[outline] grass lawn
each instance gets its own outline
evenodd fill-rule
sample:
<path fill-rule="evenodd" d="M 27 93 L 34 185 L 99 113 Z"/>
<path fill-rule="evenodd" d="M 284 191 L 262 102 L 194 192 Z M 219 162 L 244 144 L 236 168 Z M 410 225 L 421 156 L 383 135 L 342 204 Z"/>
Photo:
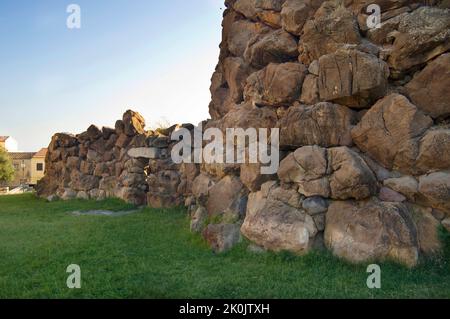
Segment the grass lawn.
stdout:
<path fill-rule="evenodd" d="M 74 216 L 67 213 L 76 210 L 99 209 L 120 210 L 133 208 L 118 200 L 108 200 L 103 202 L 85 201 L 56 202 L 48 203 L 31 195 L 0 196 L 0 298 L 403 298 L 450 298 L 450 235 L 442 230 L 445 249 L 442 256 L 433 260 L 423 260 L 420 266 L 412 270 L 390 263 L 382 264 L 382 289 L 371 290 L 366 287 L 366 265 L 352 265 L 337 259 L 324 252 L 298 257 L 286 253 L 278 254 L 266 253 L 258 254 L 247 252 L 247 243 L 243 243 L 231 251 L 221 255 L 214 255 L 198 236 L 190 234 L 188 217 L 183 209 L 161 210 L 146 209 L 136 214 L 117 217 L 87 216 Z M 82 289 L 69 290 L 66 285 L 66 267 L 71 264 L 77 264 L 81 266 Z"/>

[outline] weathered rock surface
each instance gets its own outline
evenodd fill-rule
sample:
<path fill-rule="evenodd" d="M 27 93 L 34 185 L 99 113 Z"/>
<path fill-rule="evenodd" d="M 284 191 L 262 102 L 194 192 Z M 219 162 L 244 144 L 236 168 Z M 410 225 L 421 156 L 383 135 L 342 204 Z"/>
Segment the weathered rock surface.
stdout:
<path fill-rule="evenodd" d="M 422 113 L 402 95 L 396 94 L 391 94 L 377 102 L 364 116 L 361 121 L 352 131 L 353 140 L 357 146 L 388 169 L 397 168 L 406 172 L 410 172 L 415 163 L 418 150 L 418 139 L 430 128 L 433 123 L 432 119 Z"/>
<path fill-rule="evenodd" d="M 416 159 L 416 170 L 423 174 L 433 170 L 443 170 L 450 169 L 450 129 L 438 128 L 427 131 L 427 132 L 420 141 L 419 146 L 418 155 Z"/>
<path fill-rule="evenodd" d="M 260 21 L 272 27 L 277 28 L 281 27 L 281 20 L 280 13 L 284 0 L 271 0 L 267 1 L 249 0 L 236 0 L 232 5 L 233 9 L 242 14 L 247 18 L 256 21 Z"/>
<path fill-rule="evenodd" d="M 255 192 L 259 190 L 264 183 L 270 180 L 275 179 L 276 176 L 272 175 L 264 174 L 261 173 L 261 164 L 253 164 L 245 164 L 241 165 L 240 172 L 240 178 L 242 182 L 250 191 Z"/>
<path fill-rule="evenodd" d="M 450 14 L 448 9 L 442 9 L 431 7 L 421 7 L 404 17 L 399 24 L 398 31 L 394 34 L 395 39 L 388 62 L 392 68 L 400 71 L 404 71 L 427 62 L 450 49 Z"/>
<path fill-rule="evenodd" d="M 192 189 L 192 193 L 195 197 L 199 199 L 202 198 L 207 198 L 209 194 L 209 192 L 212 186 L 214 186 L 215 182 L 207 175 L 202 173 L 196 177 L 193 183 Z"/>
<path fill-rule="evenodd" d="M 241 240 L 240 226 L 236 224 L 211 224 L 206 227 L 203 233 L 204 237 L 210 246 L 215 252 L 219 253 L 224 252 L 230 249 Z"/>
<path fill-rule="evenodd" d="M 271 63 L 280 63 L 294 61 L 298 57 L 297 42 L 296 38 L 290 34 L 280 29 L 255 37 L 249 44 L 244 54 L 244 59 L 256 68 L 262 68 Z"/>
<path fill-rule="evenodd" d="M 341 48 L 347 44 L 359 44 L 361 40 L 357 22 L 351 11 L 334 1 L 325 1 L 315 14 L 314 18 L 307 21 L 304 26 L 299 48 L 301 62 L 308 64 L 324 55 L 335 52 L 337 49 Z"/>
<path fill-rule="evenodd" d="M 404 202 L 406 201 L 406 197 L 399 193 L 387 187 L 382 187 L 380 191 L 379 197 L 381 201 L 388 202 Z"/>
<path fill-rule="evenodd" d="M 314 196 L 316 197 L 311 197 L 304 200 L 302 204 L 303 210 L 304 208 L 307 212 L 307 213 L 311 215 L 315 215 L 319 214 L 326 213 L 328 209 L 328 204 L 322 197 Z"/>
<path fill-rule="evenodd" d="M 325 233 L 325 244 L 335 255 L 354 262 L 364 262 L 368 261 L 392 259 L 411 267 L 416 265 L 418 261 L 419 247 L 417 231 L 409 212 L 404 204 L 379 202 L 358 203 L 348 202 L 333 202 L 328 209 Z"/>
<path fill-rule="evenodd" d="M 445 118 L 450 116 L 450 90 L 448 89 L 450 86 L 450 53 L 447 53 L 440 56 L 428 64 L 426 68 L 420 72 L 405 86 L 407 94 L 411 100 L 420 110 L 434 118 Z"/>
<path fill-rule="evenodd" d="M 250 240 L 263 248 L 275 251 L 290 251 L 301 254 L 308 252 L 317 233 L 317 229 L 312 218 L 298 207 L 295 202 L 290 204 L 286 200 L 296 196 L 296 191 L 292 192 L 280 190 L 276 184 L 270 182 L 263 185 L 263 189 L 259 192 L 250 194 L 245 221 L 241 228 L 242 234 Z"/>
<path fill-rule="evenodd" d="M 267 67 L 260 71 L 252 74 L 247 80 L 247 84 L 245 88 L 245 99 L 261 106 L 289 106 L 299 98 L 301 94 L 302 85 L 307 71 L 306 67 L 298 63 L 284 63 L 282 64 L 269 64 Z"/>
<path fill-rule="evenodd" d="M 294 183 L 298 184 L 300 193 L 308 197 L 315 196 L 344 200 L 352 198 L 357 199 L 365 199 L 375 194 L 377 190 L 377 181 L 371 170 L 359 155 L 346 147 L 332 148 L 328 150 L 317 146 L 306 146 L 292 153 L 281 162 L 278 174 L 280 180 L 286 183 Z"/>
<path fill-rule="evenodd" d="M 249 128 L 271 128 L 276 126 L 277 120 L 277 115 L 275 111 L 271 108 L 267 107 L 256 107 L 250 103 L 246 103 L 240 105 L 234 110 L 228 113 L 222 120 L 210 123 L 207 127 L 220 128 L 224 133 L 227 128 L 241 128 L 245 130 Z"/>
<path fill-rule="evenodd" d="M 199 233 L 202 232 L 204 227 L 205 227 L 207 220 L 208 214 L 205 208 L 201 206 L 197 208 L 192 216 L 190 227 L 191 232 L 195 233 Z"/>
<path fill-rule="evenodd" d="M 305 104 L 310 105 L 316 104 L 320 102 L 319 93 L 318 82 L 318 78 L 316 75 L 308 74 L 305 78 L 303 83 L 302 92 L 300 99 L 300 102 Z"/>
<path fill-rule="evenodd" d="M 284 30 L 293 34 L 300 36 L 302 32 L 304 26 L 308 19 L 312 17 L 320 4 L 324 1 L 310 1 L 286 0 L 283 4 L 281 12 L 281 24 Z"/>
<path fill-rule="evenodd" d="M 341 49 L 334 53 L 321 56 L 319 60 L 319 78 L 318 83 L 320 98 L 325 101 L 331 101 L 351 107 L 366 107 L 371 106 L 372 102 L 385 95 L 387 91 L 389 72 L 389 68 L 385 62 L 370 54 L 354 50 L 345 50 Z"/>
<path fill-rule="evenodd" d="M 444 172 L 438 172 L 427 175 L 421 176 L 419 179 L 419 193 L 422 201 L 434 208 L 442 210 L 449 213 L 450 211 L 450 173 Z"/>
<path fill-rule="evenodd" d="M 145 120 L 140 114 L 130 110 L 128 110 L 123 116 L 124 129 L 124 133 L 129 136 L 134 136 L 137 134 L 142 134 L 146 132 L 144 130 L 145 126 Z"/>
<path fill-rule="evenodd" d="M 295 148 L 307 145 L 317 145 L 325 147 L 338 146 L 348 146 L 352 145 L 351 129 L 355 120 L 355 113 L 346 107 L 326 102 L 322 102 L 312 106 L 296 105 L 290 107 L 286 113 L 280 120 L 277 126 L 280 128 L 280 144 L 282 147 Z"/>
<path fill-rule="evenodd" d="M 346 147 L 328 149 L 328 160 L 329 166 L 328 171 L 331 172 L 330 178 L 331 198 L 338 199 L 347 199 L 351 198 L 358 199 L 363 199 L 375 194 L 377 190 L 377 182 L 373 173 L 362 158 L 358 154 Z"/>
<path fill-rule="evenodd" d="M 408 176 L 404 176 L 404 177 L 388 179 L 384 181 L 384 185 L 397 192 L 405 196 L 410 202 L 415 202 L 418 191 L 419 185 L 417 181 L 414 177 Z"/>
<path fill-rule="evenodd" d="M 245 20 L 237 20 L 232 24 L 227 37 L 228 45 L 228 49 L 234 56 L 238 57 L 242 57 L 247 47 L 252 39 L 258 35 L 267 33 L 271 29 L 266 26 L 260 23 L 255 23 Z"/>
<path fill-rule="evenodd" d="M 431 256 L 439 253 L 442 248 L 442 244 L 440 240 L 439 233 L 439 227 L 440 223 L 432 214 L 432 208 L 426 208 L 416 205 L 409 205 L 409 208 L 412 213 L 413 219 L 417 227 L 418 240 L 420 249 L 421 252 L 426 255 Z"/>
<path fill-rule="evenodd" d="M 209 189 L 209 197 L 206 206 L 209 216 L 220 216 L 230 212 L 234 213 L 238 218 L 244 215 L 247 201 L 247 194 L 239 178 L 232 176 L 226 176 L 216 184 Z"/>

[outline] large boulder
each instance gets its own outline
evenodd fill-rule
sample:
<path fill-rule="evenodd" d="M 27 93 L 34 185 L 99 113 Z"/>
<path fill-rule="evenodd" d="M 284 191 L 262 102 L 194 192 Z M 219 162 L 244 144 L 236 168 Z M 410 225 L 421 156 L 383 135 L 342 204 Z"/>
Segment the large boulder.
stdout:
<path fill-rule="evenodd" d="M 313 61 L 318 59 L 322 56 L 334 52 L 347 44 L 360 44 L 361 40 L 357 22 L 352 12 L 336 1 L 325 1 L 315 14 L 314 18 L 307 21 L 304 26 L 299 48 L 300 54 L 300 60 L 304 63 L 309 65 Z"/>
<path fill-rule="evenodd" d="M 247 199 L 247 192 L 244 187 L 239 178 L 234 176 L 226 176 L 221 180 L 209 189 L 209 195 L 206 206 L 209 216 L 213 217 L 218 216 L 222 216 L 226 214 L 232 214 L 239 218 L 245 214 L 245 210 Z"/>
<path fill-rule="evenodd" d="M 304 25 L 307 21 L 307 20 L 313 16 L 318 7 L 323 1 L 314 1 L 308 0 L 304 1 L 292 0 L 286 0 L 283 4 L 281 12 L 281 22 L 283 29 L 295 35 L 300 36 L 302 32 Z"/>
<path fill-rule="evenodd" d="M 380 100 L 365 114 L 360 122 L 352 131 L 353 140 L 357 146 L 388 169 L 397 168 L 408 173 L 413 169 L 418 149 L 418 143 L 417 139 L 433 124 L 433 120 L 419 111 L 414 105 L 410 103 L 406 97 L 398 94 L 391 94 Z"/>
<path fill-rule="evenodd" d="M 281 23 L 281 18 L 279 12 L 281 11 L 282 5 L 285 0 L 266 0 L 262 1 L 256 0 L 237 0 L 232 4 L 233 9 L 242 14 L 247 18 L 256 21 L 261 21 L 271 26 L 276 27 L 280 27 Z"/>
<path fill-rule="evenodd" d="M 403 13 L 395 16 L 387 20 L 381 19 L 383 20 L 379 28 L 372 28 L 367 31 L 367 38 L 372 42 L 379 45 L 382 45 L 390 43 L 389 38 L 390 33 L 397 30 L 400 23 L 408 14 L 407 12 L 403 12 Z"/>
<path fill-rule="evenodd" d="M 128 136 L 133 136 L 137 134 L 144 134 L 145 132 L 145 120 L 139 113 L 129 110 L 124 113 L 122 121 L 123 121 L 124 127 L 124 133 Z"/>
<path fill-rule="evenodd" d="M 250 191 L 255 192 L 259 190 L 264 183 L 275 178 L 277 176 L 266 174 L 262 174 L 261 169 L 262 165 L 258 163 L 246 163 L 241 165 L 240 170 L 240 178 L 242 182 Z"/>
<path fill-rule="evenodd" d="M 280 146 L 287 148 L 295 148 L 307 145 L 317 145 L 325 147 L 338 146 L 348 146 L 352 145 L 351 130 L 355 121 L 355 113 L 345 106 L 324 102 L 309 106 L 297 104 L 289 108 L 285 115 L 281 118 L 277 126 L 280 128 Z"/>
<path fill-rule="evenodd" d="M 304 83 L 303 81 L 302 93 L 300 98 L 300 102 L 307 105 L 312 105 L 316 104 L 320 102 L 318 84 L 318 76 L 310 74 L 308 74 L 305 78 Z"/>
<path fill-rule="evenodd" d="M 322 177 L 327 174 L 328 170 L 327 153 L 327 149 L 315 145 L 313 146 L 305 146 L 296 150 L 296 151 L 289 154 L 281 163 L 278 173 L 281 180 L 288 183 L 297 183 L 303 180 L 313 180 Z"/>
<path fill-rule="evenodd" d="M 354 262 L 382 261 L 388 259 L 394 260 L 411 267 L 416 265 L 418 261 L 419 247 L 416 227 L 406 206 L 400 203 L 390 203 L 373 201 L 360 203 L 350 202 L 333 202 L 329 207 L 326 219 L 325 238 L 325 244 L 334 254 L 349 261 Z"/>
<path fill-rule="evenodd" d="M 421 7 L 406 16 L 399 22 L 398 32 L 394 33 L 395 39 L 388 62 L 393 69 L 400 71 L 405 71 L 411 68 L 422 64 L 449 50 L 450 46 L 450 9 L 441 9 L 433 7 Z"/>
<path fill-rule="evenodd" d="M 201 174 L 197 176 L 194 180 L 192 188 L 192 193 L 197 199 L 206 198 L 208 197 L 211 187 L 214 186 L 215 182 L 207 174 L 201 173 Z"/>
<path fill-rule="evenodd" d="M 434 208 L 441 210 L 445 212 L 450 213 L 450 173 L 446 172 L 437 172 L 422 176 L 419 179 L 419 191 L 420 197 L 419 201 L 424 203 Z"/>
<path fill-rule="evenodd" d="M 407 206 L 412 213 L 413 220 L 417 227 L 418 239 L 420 249 L 421 253 L 429 256 L 434 255 L 440 252 L 442 245 L 439 234 L 439 228 L 440 222 L 433 216 L 431 208 L 427 208 L 420 206 L 411 204 Z"/>
<path fill-rule="evenodd" d="M 426 173 L 435 170 L 443 170 L 450 169 L 450 129 L 438 128 L 427 131 L 426 133 L 420 141 L 418 155 L 416 161 L 416 170 L 420 173 Z"/>
<path fill-rule="evenodd" d="M 207 242 L 210 247 L 217 253 L 221 253 L 226 251 L 230 249 L 234 246 L 241 241 L 240 226 L 239 224 L 209 224 L 203 232 L 203 236 Z"/>
<path fill-rule="evenodd" d="M 347 50 L 341 49 L 336 52 L 322 56 L 319 60 L 319 92 L 321 100 L 332 101 L 351 107 L 365 107 L 370 106 L 372 102 L 383 96 L 387 90 L 389 73 L 389 69 L 386 63 L 375 56 L 356 50 Z"/>
<path fill-rule="evenodd" d="M 147 193 L 144 191 L 136 188 L 130 187 L 123 187 L 119 189 L 118 188 L 116 195 L 119 198 L 123 200 L 128 203 L 138 206 L 142 206 L 147 204 Z"/>
<path fill-rule="evenodd" d="M 275 127 L 278 119 L 276 112 L 273 108 L 265 107 L 258 107 L 249 103 L 245 103 L 238 106 L 227 114 L 221 120 L 209 122 L 205 128 L 218 128 L 225 132 L 227 128 L 241 128 L 245 130 L 249 128 L 253 128 L 257 129 L 262 128 L 271 128 Z"/>
<path fill-rule="evenodd" d="M 286 63 L 282 64 L 270 64 L 262 70 L 253 74 L 247 79 L 247 83 L 245 89 L 245 100 L 250 101 L 258 105 L 267 106 L 288 106 L 297 100 L 300 96 L 303 83 L 307 71 L 306 67 L 298 63 Z"/>
<path fill-rule="evenodd" d="M 260 192 L 250 194 L 246 217 L 241 229 L 242 234 L 247 238 L 259 246 L 272 251 L 289 251 L 300 254 L 306 253 L 310 250 L 315 238 L 317 231 L 313 218 L 299 207 L 300 201 L 291 199 L 298 198 L 298 193 L 291 190 L 283 190 L 272 182 L 265 183 Z"/>
<path fill-rule="evenodd" d="M 265 34 L 270 31 L 270 28 L 261 23 L 254 23 L 250 21 L 246 20 L 238 20 L 231 24 L 228 34 L 226 32 L 226 39 L 224 39 L 227 43 L 228 49 L 234 56 L 238 57 L 242 57 L 247 47 L 252 39 L 261 34 Z"/>
<path fill-rule="evenodd" d="M 191 217 L 192 217 L 190 225 L 190 229 L 192 233 L 199 233 L 203 231 L 205 226 L 206 226 L 208 214 L 205 208 L 201 206 L 200 206 L 196 208 Z"/>
<path fill-rule="evenodd" d="M 346 147 L 339 147 L 337 148 L 332 148 L 328 150 L 328 160 L 329 166 L 328 171 L 332 172 L 329 179 L 330 180 L 331 198 L 344 200 L 349 198 L 360 199 L 364 199 L 374 195 L 377 191 L 377 181 L 373 173 L 365 162 L 357 153 Z"/>
<path fill-rule="evenodd" d="M 299 149 L 292 153 L 281 162 L 278 174 L 280 180 L 286 183 L 295 183 L 299 185 L 299 192 L 307 197 L 316 196 L 328 197 L 343 200 L 353 198 L 358 200 L 367 198 L 377 193 L 377 182 L 373 173 L 362 158 L 358 154 L 346 147 L 332 148 L 328 150 L 317 146 L 307 146 Z"/>
<path fill-rule="evenodd" d="M 258 68 L 262 68 L 271 63 L 282 63 L 296 60 L 299 54 L 297 49 L 298 45 L 296 38 L 283 30 L 279 29 L 279 30 L 272 31 L 254 38 L 249 44 L 244 54 L 245 60 L 255 67 Z"/>
<path fill-rule="evenodd" d="M 427 67 L 416 75 L 405 87 L 408 95 L 411 100 L 420 110 L 434 118 L 445 118 L 450 116 L 450 90 L 448 89 L 450 86 L 450 53 L 446 53 L 429 63 Z"/>

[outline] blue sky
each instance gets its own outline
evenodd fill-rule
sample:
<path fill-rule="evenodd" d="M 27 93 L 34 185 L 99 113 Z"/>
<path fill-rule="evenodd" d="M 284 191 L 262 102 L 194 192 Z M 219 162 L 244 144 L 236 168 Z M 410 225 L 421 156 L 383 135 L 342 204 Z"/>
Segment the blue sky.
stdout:
<path fill-rule="evenodd" d="M 221 20 L 224 6 L 222 0 L 175 0 L 169 1 L 135 0 L 1 0 L 0 8 L 0 135 L 11 135 L 17 140 L 21 151 L 34 151 L 47 146 L 53 133 L 60 132 L 80 133 L 93 123 L 112 127 L 126 109 L 131 108 L 143 114 L 149 127 L 164 118 L 172 123 L 189 122 L 196 123 L 208 117 L 209 91 L 210 79 L 218 58 L 221 33 Z M 81 29 L 67 29 L 66 24 L 66 8 L 71 2 L 81 6 Z"/>

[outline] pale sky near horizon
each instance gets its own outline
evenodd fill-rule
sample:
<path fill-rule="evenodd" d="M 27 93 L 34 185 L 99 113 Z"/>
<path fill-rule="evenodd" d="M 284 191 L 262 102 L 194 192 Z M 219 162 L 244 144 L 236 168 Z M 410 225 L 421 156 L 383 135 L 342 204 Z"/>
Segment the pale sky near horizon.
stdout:
<path fill-rule="evenodd" d="M 49 144 L 51 136 L 57 132 L 80 133 L 91 124 L 111 127 L 127 108 L 136 110 L 144 116 L 149 127 L 164 118 L 171 123 L 196 123 L 209 117 L 208 111 L 210 79 L 218 60 L 222 17 L 224 6 L 222 0 L 159 1 L 148 0 L 1 0 L 0 5 L 0 84 L 0 135 L 11 135 L 19 142 L 19 151 L 35 151 Z M 81 6 L 81 29 L 68 29 L 66 25 L 66 8 L 71 2 Z"/>

